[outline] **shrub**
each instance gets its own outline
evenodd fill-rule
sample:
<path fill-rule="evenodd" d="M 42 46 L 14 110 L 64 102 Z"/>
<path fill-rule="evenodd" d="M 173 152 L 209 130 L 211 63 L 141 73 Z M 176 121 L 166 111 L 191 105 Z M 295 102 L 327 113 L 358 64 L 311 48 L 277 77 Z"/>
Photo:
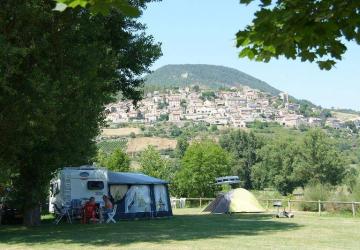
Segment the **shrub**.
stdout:
<path fill-rule="evenodd" d="M 356 183 L 351 194 L 351 198 L 353 202 L 354 201 L 360 202 L 360 178 L 358 178 Z"/>
<path fill-rule="evenodd" d="M 309 184 L 309 185 L 305 187 L 304 194 L 304 201 L 319 201 L 317 200 L 325 201 L 329 199 L 330 197 L 330 193 L 331 187 L 330 185 L 314 184 Z M 301 202 L 299 205 L 300 209 L 304 211 L 318 211 L 318 204 L 316 203 Z"/>
<path fill-rule="evenodd" d="M 335 201 L 346 202 L 351 201 L 351 198 L 348 191 L 347 190 L 346 186 L 339 186 L 332 192 L 330 197 L 329 200 L 331 201 Z M 351 212 L 351 205 L 349 204 L 328 203 L 327 203 L 324 206 L 325 210 L 329 212 Z"/>

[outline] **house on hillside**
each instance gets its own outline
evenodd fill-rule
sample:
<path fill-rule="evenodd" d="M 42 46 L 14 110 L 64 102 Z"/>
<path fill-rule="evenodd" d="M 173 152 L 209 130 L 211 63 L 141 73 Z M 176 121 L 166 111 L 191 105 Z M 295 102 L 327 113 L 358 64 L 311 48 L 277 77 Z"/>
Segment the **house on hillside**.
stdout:
<path fill-rule="evenodd" d="M 322 120 L 321 118 L 313 117 L 309 117 L 308 119 L 308 123 L 310 126 L 317 127 L 321 126 Z"/>
<path fill-rule="evenodd" d="M 182 112 L 179 110 L 175 111 L 173 111 L 169 113 L 169 122 L 180 122 L 181 118 L 181 116 Z"/>
<path fill-rule="evenodd" d="M 336 118 L 327 118 L 326 123 L 325 121 L 325 126 L 332 127 L 330 128 L 338 129 L 345 128 L 345 126 L 344 122 L 343 122 Z"/>

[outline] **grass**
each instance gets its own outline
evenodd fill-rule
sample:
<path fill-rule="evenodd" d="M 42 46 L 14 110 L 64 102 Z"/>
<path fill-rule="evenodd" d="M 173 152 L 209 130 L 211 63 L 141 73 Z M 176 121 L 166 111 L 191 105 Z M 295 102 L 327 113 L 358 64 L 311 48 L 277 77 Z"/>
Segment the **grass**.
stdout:
<path fill-rule="evenodd" d="M 144 150 L 150 145 L 155 146 L 157 150 L 175 149 L 177 141 L 173 139 L 164 138 L 156 137 L 140 137 L 136 138 L 133 138 L 129 140 L 127 147 L 127 153 L 129 153 L 140 152 Z"/>
<path fill-rule="evenodd" d="M 255 249 L 359 249 L 360 219 L 328 216 L 320 217 L 313 214 L 296 214 L 295 219 L 276 219 L 269 215 L 263 214 L 209 215 L 200 214 L 198 209 L 176 209 L 174 218 L 168 218 L 148 220 L 121 221 L 116 224 L 84 225 L 78 224 L 63 224 L 56 226 L 46 222 L 41 227 L 29 229 L 19 226 L 0 226 L 0 249 Z"/>
<path fill-rule="evenodd" d="M 140 129 L 138 128 L 130 127 L 126 127 L 124 128 L 111 129 L 107 128 L 103 129 L 101 135 L 105 137 L 118 136 L 128 136 L 132 133 L 136 134 L 137 135 L 142 133 Z"/>

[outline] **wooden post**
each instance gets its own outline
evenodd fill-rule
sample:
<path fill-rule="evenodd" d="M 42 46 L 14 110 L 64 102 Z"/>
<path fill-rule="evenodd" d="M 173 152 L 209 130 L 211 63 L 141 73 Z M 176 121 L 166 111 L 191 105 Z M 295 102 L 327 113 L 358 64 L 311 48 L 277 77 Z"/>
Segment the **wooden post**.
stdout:
<path fill-rule="evenodd" d="M 200 209 L 202 206 L 202 198 L 200 196 Z"/>
<path fill-rule="evenodd" d="M 290 213 L 291 211 L 291 202 L 292 201 L 288 200 L 288 207 Z"/>
<path fill-rule="evenodd" d="M 352 202 L 352 212 L 354 218 L 355 216 L 355 204 L 356 203 Z"/>
<path fill-rule="evenodd" d="M 319 217 L 321 214 L 321 202 L 322 201 L 318 200 L 318 209 Z"/>

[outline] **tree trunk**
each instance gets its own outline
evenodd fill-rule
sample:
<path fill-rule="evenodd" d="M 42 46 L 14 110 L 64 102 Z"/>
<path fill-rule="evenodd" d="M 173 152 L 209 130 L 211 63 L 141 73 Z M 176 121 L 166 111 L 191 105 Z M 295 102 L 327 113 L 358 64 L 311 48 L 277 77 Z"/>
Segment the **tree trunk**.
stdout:
<path fill-rule="evenodd" d="M 41 217 L 40 206 L 35 206 L 37 207 L 27 208 L 24 211 L 24 219 L 23 221 L 24 225 L 29 227 L 34 226 L 39 226 L 41 222 Z"/>

